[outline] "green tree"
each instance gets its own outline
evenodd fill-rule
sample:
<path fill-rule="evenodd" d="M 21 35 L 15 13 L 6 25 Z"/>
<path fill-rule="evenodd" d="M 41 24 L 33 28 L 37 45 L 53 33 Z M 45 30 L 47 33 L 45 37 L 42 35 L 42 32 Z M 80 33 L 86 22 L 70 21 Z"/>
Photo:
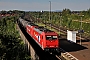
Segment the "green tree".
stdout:
<path fill-rule="evenodd" d="M 2 19 L 2 20 L 0 20 L 0 60 L 4 59 L 3 60 L 27 60 L 30 59 L 29 55 L 27 54 L 27 52 L 24 50 L 24 44 L 22 43 L 22 40 L 21 40 L 17 30 L 16 30 L 16 24 L 14 20 L 15 17 L 7 17 Z M 29 57 L 29 58 L 28 57 Z M 28 58 L 28 59 L 27 59 Z"/>

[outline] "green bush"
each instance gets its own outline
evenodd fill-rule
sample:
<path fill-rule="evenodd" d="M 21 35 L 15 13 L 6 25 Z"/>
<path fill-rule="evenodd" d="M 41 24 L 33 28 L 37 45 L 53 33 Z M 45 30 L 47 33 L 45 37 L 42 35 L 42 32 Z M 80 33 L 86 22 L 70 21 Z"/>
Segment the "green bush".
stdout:
<path fill-rule="evenodd" d="M 16 21 L 15 17 L 6 17 L 0 20 L 0 60 L 27 60 L 30 59 L 29 55 L 27 55 L 27 52 L 24 50 L 24 44 L 23 44 L 21 39 L 19 39 L 20 37 L 18 31 L 16 30 L 16 22 L 15 21 Z M 27 58 L 26 57 L 27 57 Z M 29 58 L 28 57 L 29 57 Z M 28 58 L 28 59 L 27 58 Z"/>

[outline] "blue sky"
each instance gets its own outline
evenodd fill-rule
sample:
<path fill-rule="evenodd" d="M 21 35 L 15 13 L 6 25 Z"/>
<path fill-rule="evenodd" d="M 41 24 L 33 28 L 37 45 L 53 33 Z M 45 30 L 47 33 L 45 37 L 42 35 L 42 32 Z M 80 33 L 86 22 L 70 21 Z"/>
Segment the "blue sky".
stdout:
<path fill-rule="evenodd" d="M 49 11 L 50 9 L 50 2 L 48 1 L 51 1 L 51 10 L 62 10 L 66 8 L 70 9 L 71 10 L 86 10 L 90 8 L 90 0 L 0 0 L 0 11 L 3 10 L 22 10 L 27 11 L 31 11 L 35 10 L 33 11 L 47 10 Z"/>

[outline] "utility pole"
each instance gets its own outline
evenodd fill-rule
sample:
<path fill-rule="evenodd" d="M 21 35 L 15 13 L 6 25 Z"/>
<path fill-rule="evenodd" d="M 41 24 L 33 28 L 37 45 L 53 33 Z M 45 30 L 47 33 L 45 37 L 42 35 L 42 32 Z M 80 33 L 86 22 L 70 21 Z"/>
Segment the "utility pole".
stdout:
<path fill-rule="evenodd" d="M 82 15 L 81 17 L 81 21 L 80 30 L 82 30 Z M 81 31 L 80 33 L 80 45 L 82 45 L 81 39 L 82 41 L 81 36 Z"/>
<path fill-rule="evenodd" d="M 45 27 L 46 29 L 46 18 L 45 20 L 46 15 L 44 15 L 44 19 Z"/>
<path fill-rule="evenodd" d="M 51 1 L 49 1 L 50 3 L 50 9 L 49 14 L 49 18 L 50 28 L 51 26 Z"/>
<path fill-rule="evenodd" d="M 82 40 L 81 42 L 82 38 L 82 32 L 83 34 L 82 25 L 82 17 L 85 15 L 82 15 L 81 18 L 80 30 L 80 45 L 82 45 Z"/>

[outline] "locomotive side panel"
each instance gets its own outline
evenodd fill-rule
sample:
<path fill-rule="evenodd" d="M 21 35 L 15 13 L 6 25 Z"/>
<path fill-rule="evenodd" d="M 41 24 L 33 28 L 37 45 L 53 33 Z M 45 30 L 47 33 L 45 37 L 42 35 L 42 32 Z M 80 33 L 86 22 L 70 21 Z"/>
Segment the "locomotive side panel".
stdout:
<path fill-rule="evenodd" d="M 31 31 L 32 31 L 30 26 L 27 25 L 26 28 L 26 32 L 30 35 L 31 35 Z"/>
<path fill-rule="evenodd" d="M 36 42 L 40 45 L 41 48 L 42 46 L 41 41 L 42 43 L 42 37 L 41 39 L 42 35 L 41 34 L 34 30 L 33 31 L 33 37 Z"/>

